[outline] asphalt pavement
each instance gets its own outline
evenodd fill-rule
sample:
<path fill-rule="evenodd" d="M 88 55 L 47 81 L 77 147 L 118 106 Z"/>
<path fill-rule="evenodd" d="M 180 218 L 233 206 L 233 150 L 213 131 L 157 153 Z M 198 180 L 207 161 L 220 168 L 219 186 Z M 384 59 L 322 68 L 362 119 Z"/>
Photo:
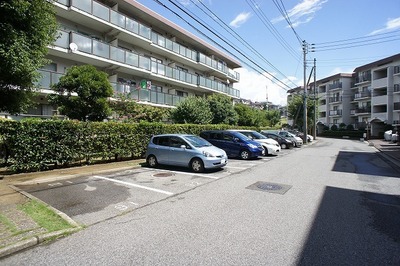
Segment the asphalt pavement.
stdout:
<path fill-rule="evenodd" d="M 25 192 L 18 189 L 16 185 L 26 181 L 35 182 L 44 182 L 61 180 L 71 178 L 104 173 L 108 173 L 140 167 L 144 160 L 127 161 L 95 165 L 78 167 L 26 174 L 0 175 L 0 214 L 0 218 L 5 217 L 7 221 L 11 222 L 21 233 L 16 235 L 14 230 L 10 230 L 10 227 L 0 221 L 0 258 L 7 256 L 19 251 L 39 244 L 45 241 L 61 237 L 68 233 L 74 232 L 82 229 L 81 225 L 77 223 L 61 212 L 55 209 L 53 209 L 71 225 L 71 229 L 54 232 L 49 232 L 39 226 L 28 216 L 18 209 L 18 206 L 33 198 L 40 200 Z M 377 154 L 400 173 L 400 145 L 381 140 L 371 140 L 365 141 L 366 145 L 374 146 L 377 150 Z"/>

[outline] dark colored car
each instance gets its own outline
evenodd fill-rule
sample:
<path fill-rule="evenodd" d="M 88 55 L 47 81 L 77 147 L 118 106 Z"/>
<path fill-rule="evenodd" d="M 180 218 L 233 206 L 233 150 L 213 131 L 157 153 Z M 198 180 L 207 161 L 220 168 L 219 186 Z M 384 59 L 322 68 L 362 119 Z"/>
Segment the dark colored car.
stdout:
<path fill-rule="evenodd" d="M 239 157 L 242 159 L 248 159 L 253 158 L 264 155 L 265 153 L 264 149 L 261 144 L 252 140 L 239 132 L 223 130 L 212 130 L 208 131 L 204 131 L 200 133 L 200 136 L 208 141 L 215 146 L 221 148 L 226 152 L 228 157 Z"/>
<path fill-rule="evenodd" d="M 260 133 L 267 137 L 276 140 L 278 142 L 282 149 L 288 149 L 293 148 L 294 145 L 292 141 L 288 139 L 282 137 L 278 135 L 273 133 L 262 132 Z"/>

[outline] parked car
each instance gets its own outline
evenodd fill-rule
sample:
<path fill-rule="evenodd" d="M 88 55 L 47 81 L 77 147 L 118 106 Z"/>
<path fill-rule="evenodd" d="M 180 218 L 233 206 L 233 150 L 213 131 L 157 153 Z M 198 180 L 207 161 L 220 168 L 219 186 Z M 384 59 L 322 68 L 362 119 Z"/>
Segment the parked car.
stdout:
<path fill-rule="evenodd" d="M 180 134 L 164 134 L 162 135 L 156 135 L 151 138 L 146 151 L 146 161 L 149 167 L 155 167 L 159 164 L 188 167 L 195 172 L 202 172 L 206 169 L 219 168 L 224 167 L 229 160 L 225 151 L 213 145 L 204 139 L 196 135 Z"/>
<path fill-rule="evenodd" d="M 263 147 L 265 151 L 265 155 L 276 155 L 281 151 L 281 147 L 278 142 L 259 133 L 259 132 L 252 130 L 228 130 L 231 131 L 235 131 L 240 133 L 255 141 L 260 143 Z"/>
<path fill-rule="evenodd" d="M 238 157 L 242 159 L 248 159 L 253 158 L 264 155 L 265 153 L 264 149 L 261 144 L 250 139 L 244 135 L 238 132 L 223 130 L 210 130 L 208 131 L 204 131 L 200 133 L 200 136 L 208 141 L 212 144 L 222 149 L 227 153 L 228 157 Z"/>
<path fill-rule="evenodd" d="M 287 131 L 283 130 L 263 130 L 263 132 L 269 133 L 273 133 L 277 134 L 282 137 L 292 140 L 293 143 L 295 147 L 301 147 L 303 144 L 303 140 L 299 137 L 298 137 L 291 133 Z"/>
<path fill-rule="evenodd" d="M 273 133 L 263 132 L 262 130 L 261 134 L 262 134 L 268 138 L 274 139 L 274 140 L 278 142 L 282 150 L 283 149 L 289 149 L 294 147 L 294 144 L 292 140 L 288 139 L 285 138 Z"/>
<path fill-rule="evenodd" d="M 297 130 L 289 130 L 287 131 L 299 137 L 304 141 L 304 133 Z M 307 142 L 312 142 L 314 140 L 313 136 L 312 136 L 308 134 L 307 135 Z"/>

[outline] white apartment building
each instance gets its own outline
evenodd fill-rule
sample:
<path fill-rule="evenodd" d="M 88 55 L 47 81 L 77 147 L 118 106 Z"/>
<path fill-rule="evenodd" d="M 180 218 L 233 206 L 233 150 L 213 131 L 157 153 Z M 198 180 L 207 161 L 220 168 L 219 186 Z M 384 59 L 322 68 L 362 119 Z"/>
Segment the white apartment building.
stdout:
<path fill-rule="evenodd" d="M 230 96 L 233 100 L 241 98 L 239 90 L 233 88 L 233 84 L 239 81 L 239 74 L 234 69 L 242 66 L 239 62 L 196 36 L 135 1 L 129 0 L 59 0 L 54 3 L 59 24 L 59 37 L 49 49 L 48 57 L 53 62 L 40 70 L 42 78 L 38 84 L 40 88 L 40 95 L 37 100 L 38 104 L 37 108 L 30 109 L 28 113 L 15 117 L 5 114 L 1 115 L 16 119 L 28 116 L 50 117 L 56 114 L 56 107 L 47 104 L 46 95 L 53 92 L 49 86 L 58 82 L 59 78 L 65 74 L 67 69 L 74 65 L 90 64 L 107 73 L 116 95 L 120 93 L 129 94 L 132 99 L 140 103 L 164 107 L 176 106 L 183 98 L 190 96 L 204 96 L 215 93 L 220 93 Z"/>
<path fill-rule="evenodd" d="M 324 127 L 339 126 L 343 123 L 347 126 L 352 124 L 355 129 L 364 128 L 369 130 L 372 137 L 380 137 L 389 125 L 400 130 L 400 53 L 392 56 L 358 67 L 350 74 L 341 73 L 316 81 L 316 91 L 315 96 L 318 100 L 318 109 L 317 126 L 318 132 L 322 132 Z M 289 91 L 288 100 L 290 102 L 291 94 L 304 92 L 301 87 Z M 309 89 L 308 94 L 313 95 L 313 91 Z M 314 88 L 313 82 L 309 88 Z"/>

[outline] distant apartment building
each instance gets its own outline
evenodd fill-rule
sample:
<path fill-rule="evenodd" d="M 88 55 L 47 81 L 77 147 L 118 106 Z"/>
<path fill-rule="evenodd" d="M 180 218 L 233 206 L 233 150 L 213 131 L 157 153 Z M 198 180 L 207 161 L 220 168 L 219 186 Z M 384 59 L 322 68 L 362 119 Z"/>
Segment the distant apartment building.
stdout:
<path fill-rule="evenodd" d="M 333 125 L 340 126 L 340 124 L 351 125 L 356 129 L 362 128 L 369 129 L 372 137 L 380 137 L 387 127 L 400 128 L 400 53 L 392 56 L 358 67 L 350 74 L 341 73 L 316 81 L 316 91 L 315 96 L 318 103 L 317 130 L 321 132 L 327 127 L 331 128 Z M 290 91 L 288 97 L 288 103 L 294 94 L 303 94 L 304 92 L 301 86 Z M 314 96 L 314 91 L 309 89 L 314 87 L 313 82 L 308 90 L 308 94 Z"/>
<path fill-rule="evenodd" d="M 51 85 L 57 82 L 70 66 L 89 64 L 109 74 L 109 80 L 114 88 L 115 96 L 120 93 L 129 95 L 131 99 L 139 103 L 165 107 L 173 107 L 188 96 L 205 96 L 216 93 L 228 95 L 234 100 L 240 98 L 240 91 L 233 88 L 233 84 L 239 81 L 239 73 L 233 69 L 241 67 L 240 63 L 206 42 L 163 17 L 135 1 L 117 0 L 110 1 L 106 0 L 59 0 L 54 2 L 57 20 L 59 24 L 59 37 L 49 49 L 47 58 L 53 62 L 40 70 L 42 77 L 37 85 L 40 89 L 36 108 L 31 108 L 28 113 L 15 117 L 5 114 L 0 115 L 16 119 L 35 116 L 44 117 L 50 117 L 57 114 L 57 107 L 48 104 L 46 95 L 52 93 Z"/>

